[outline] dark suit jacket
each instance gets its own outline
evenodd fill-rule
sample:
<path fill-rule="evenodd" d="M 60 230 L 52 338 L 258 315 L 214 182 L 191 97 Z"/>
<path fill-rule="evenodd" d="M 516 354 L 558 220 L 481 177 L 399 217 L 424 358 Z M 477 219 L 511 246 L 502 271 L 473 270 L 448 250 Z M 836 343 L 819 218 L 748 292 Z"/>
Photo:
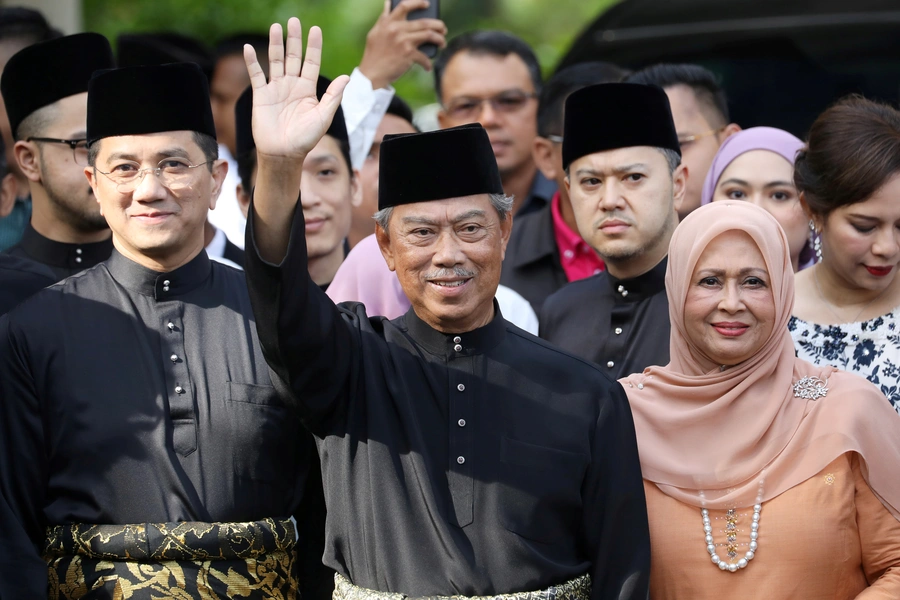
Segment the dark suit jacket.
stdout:
<path fill-rule="evenodd" d="M 500 283 L 514 290 L 530 302 L 536 313 L 540 314 L 541 308 L 546 298 L 568 283 L 567 277 L 561 263 L 558 246 L 555 238 L 550 203 L 537 211 L 514 218 L 513 228 L 503 264 Z"/>

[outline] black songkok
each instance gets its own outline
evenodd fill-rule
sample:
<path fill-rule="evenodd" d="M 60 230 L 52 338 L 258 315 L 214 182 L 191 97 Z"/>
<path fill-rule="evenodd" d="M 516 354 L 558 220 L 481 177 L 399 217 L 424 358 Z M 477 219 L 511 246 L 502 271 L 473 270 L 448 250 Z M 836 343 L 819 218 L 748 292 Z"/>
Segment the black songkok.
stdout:
<path fill-rule="evenodd" d="M 563 165 L 566 169 L 574 160 L 590 154 L 627 147 L 648 146 L 669 149 L 681 153 L 668 99 L 662 88 L 649 85 L 625 83 L 607 83 L 589 86 L 572 93 L 566 101 L 563 149 Z"/>
<path fill-rule="evenodd" d="M 486 131 L 477 123 L 452 128 L 422 133 L 385 135 L 381 146 L 379 172 L 379 210 L 398 205 L 483 194 L 504 194 L 501 179 L 494 154 Z"/>
<path fill-rule="evenodd" d="M 89 145 L 100 138 L 127 135 L 138 135 L 170 131 L 189 130 L 216 137 L 215 128 L 210 104 L 207 78 L 195 63 L 176 63 L 167 65 L 131 67 L 107 70 L 96 74 L 90 81 L 87 114 L 87 137 Z"/>
<path fill-rule="evenodd" d="M 214 66 L 214 59 L 212 53 L 199 41 L 183 35 L 171 32 L 146 34 L 121 34 L 117 39 L 118 67 L 146 66 L 185 62 L 196 63 L 210 80 Z"/>
<path fill-rule="evenodd" d="M 248 87 L 239 98 L 235 106 L 236 156 L 241 156 L 255 149 L 255 142 L 252 136 L 252 87 Z M 326 133 L 340 142 L 350 142 L 342 109 L 340 105 Z M 321 99 L 332 80 L 320 75 L 317 84 L 317 98 Z"/>
<path fill-rule="evenodd" d="M 86 92 L 93 71 L 115 67 L 110 44 L 104 36 L 94 33 L 82 33 L 63 37 L 26 47 L 10 58 L 0 79 L 0 85 L 12 132 L 15 134 L 22 121 L 37 110 L 67 97 Z"/>

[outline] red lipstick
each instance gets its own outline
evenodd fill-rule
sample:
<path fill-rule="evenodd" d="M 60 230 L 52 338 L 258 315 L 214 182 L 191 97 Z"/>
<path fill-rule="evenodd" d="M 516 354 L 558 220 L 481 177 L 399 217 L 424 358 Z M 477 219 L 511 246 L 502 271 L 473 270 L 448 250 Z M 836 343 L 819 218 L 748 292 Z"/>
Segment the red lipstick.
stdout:
<path fill-rule="evenodd" d="M 876 267 L 870 266 L 866 266 L 867 271 L 874 276 L 883 277 L 887 275 L 892 271 L 893 267 L 891 266 Z"/>

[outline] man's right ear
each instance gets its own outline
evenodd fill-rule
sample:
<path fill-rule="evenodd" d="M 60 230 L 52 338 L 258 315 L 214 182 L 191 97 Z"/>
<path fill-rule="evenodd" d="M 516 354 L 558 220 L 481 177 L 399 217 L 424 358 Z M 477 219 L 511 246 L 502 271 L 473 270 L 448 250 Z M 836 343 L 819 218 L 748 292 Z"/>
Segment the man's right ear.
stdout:
<path fill-rule="evenodd" d="M 19 168 L 28 180 L 38 183 L 42 180 L 40 165 L 39 148 L 37 142 L 20 141 L 16 142 L 13 149 Z"/>
<path fill-rule="evenodd" d="M 15 177 L 12 173 L 7 173 L 0 181 L 0 219 L 8 216 L 12 211 L 15 205 L 17 188 Z"/>
<path fill-rule="evenodd" d="M 249 190 L 245 190 L 242 183 L 239 182 L 236 186 L 236 195 L 240 209 L 245 219 L 248 217 L 251 195 Z"/>
<path fill-rule="evenodd" d="M 553 159 L 553 142 L 546 138 L 538 136 L 533 141 L 532 155 L 536 166 L 547 179 L 551 181 L 555 180 L 557 176 L 557 166 Z"/>
<path fill-rule="evenodd" d="M 389 234 L 386 230 L 382 228 L 380 224 L 376 224 L 375 231 L 376 240 L 380 250 L 386 262 L 388 267 L 391 271 L 395 271 L 395 264 L 392 250 L 390 244 Z"/>

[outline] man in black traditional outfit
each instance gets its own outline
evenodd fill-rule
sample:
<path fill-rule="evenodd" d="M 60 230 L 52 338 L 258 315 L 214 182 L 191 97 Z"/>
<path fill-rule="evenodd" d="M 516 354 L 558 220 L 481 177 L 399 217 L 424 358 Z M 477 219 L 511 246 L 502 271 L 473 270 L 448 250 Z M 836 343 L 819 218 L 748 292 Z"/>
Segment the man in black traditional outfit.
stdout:
<path fill-rule="evenodd" d="M 668 364 L 670 322 L 664 281 L 669 240 L 678 222 L 676 210 L 684 196 L 687 177 L 686 169 L 680 165 L 680 150 L 667 97 L 660 87 L 636 84 L 610 83 L 587 87 L 571 94 L 566 103 L 562 162 L 567 174 L 566 183 L 580 234 L 606 262 L 606 272 L 570 284 L 548 298 L 540 314 L 540 336 L 562 348 L 600 365 L 611 377 L 620 378 L 650 366 Z"/>
<path fill-rule="evenodd" d="M 202 244 L 207 211 L 214 205 L 228 166 L 218 158 L 206 78 L 196 65 L 183 63 L 101 71 L 90 82 L 87 127 L 91 163 L 84 171 L 112 228 L 115 249 L 108 261 L 42 291 L 0 319 L 0 598 L 39 598 L 55 598 L 108 597 L 251 598 L 323 598 L 310 587 L 320 582 L 324 527 L 322 495 L 314 444 L 275 393 L 257 339 L 244 277 L 239 270 L 210 261 Z M 298 519 L 300 538 L 296 543 L 292 514 Z M 306 509 L 318 497 L 319 510 Z"/>
<path fill-rule="evenodd" d="M 113 67 L 114 61 L 109 43 L 104 36 L 94 33 L 83 33 L 64 37 L 26 47 L 9 60 L 0 79 L 0 88 L 16 143 L 14 149 L 19 168 L 29 182 L 33 206 L 31 220 L 19 243 L 7 251 L 12 255 L 37 261 L 49 267 L 59 280 L 108 259 L 113 248 L 109 229 L 90 187 L 84 179 L 83 172 L 88 156 L 85 129 L 88 83 L 94 71 Z"/>
<path fill-rule="evenodd" d="M 318 102 L 315 97 L 322 32 L 313 27 L 302 72 L 300 22 L 288 22 L 286 61 L 280 25 L 273 25 L 268 83 L 250 48 L 246 52 L 253 90 L 253 130 L 258 152 L 258 174 L 248 229 L 246 269 L 260 338 L 277 389 L 302 412 L 305 424 L 317 435 L 328 509 L 325 562 L 337 570 L 335 599 L 505 595 L 511 598 L 645 599 L 648 592 L 649 546 L 647 518 L 631 414 L 623 390 L 593 365 L 554 348 L 505 321 L 493 301 L 512 218 L 486 131 L 478 124 L 427 133 L 387 136 L 381 145 L 377 237 L 388 266 L 396 272 L 413 308 L 395 321 L 367 316 L 363 304 L 334 305 L 307 275 L 303 211 L 297 208 L 303 173 L 299 162 L 318 143 L 339 103 L 346 77 L 337 78 Z"/>

